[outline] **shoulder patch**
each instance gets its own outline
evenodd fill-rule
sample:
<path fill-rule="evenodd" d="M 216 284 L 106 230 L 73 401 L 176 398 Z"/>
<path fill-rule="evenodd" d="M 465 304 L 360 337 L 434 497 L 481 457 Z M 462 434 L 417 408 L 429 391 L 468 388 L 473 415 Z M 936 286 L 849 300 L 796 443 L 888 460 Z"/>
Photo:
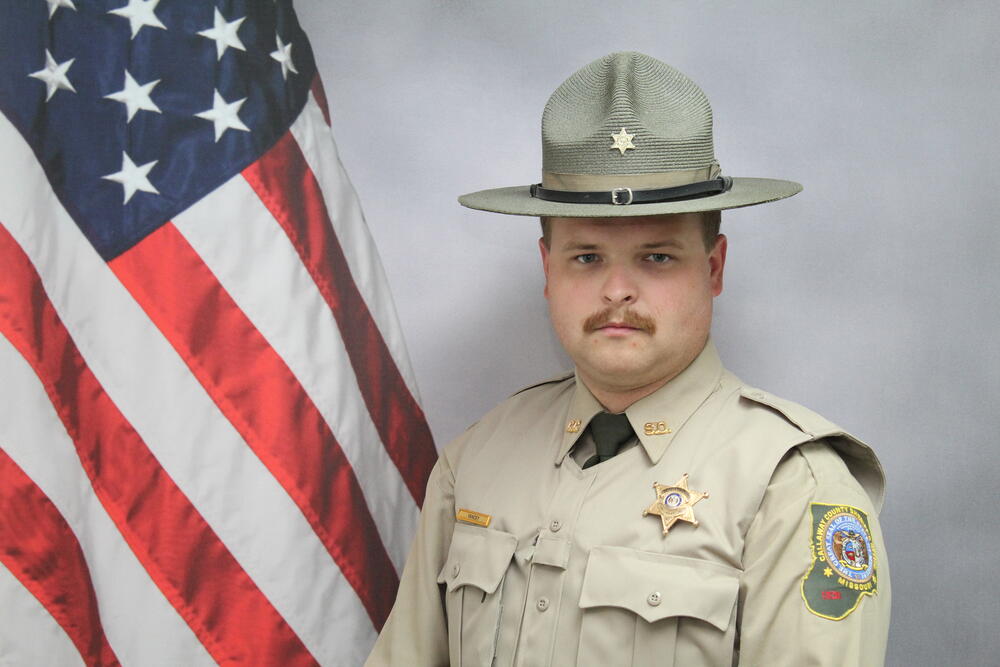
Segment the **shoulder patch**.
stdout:
<path fill-rule="evenodd" d="M 554 377 L 544 380 L 535 383 L 524 387 L 514 392 L 511 396 L 515 396 L 531 389 L 550 384 L 554 384 L 562 382 L 574 377 L 575 373 L 576 372 L 570 371 Z"/>
<path fill-rule="evenodd" d="M 807 609 L 815 615 L 834 621 L 842 620 L 857 608 L 862 597 L 877 594 L 877 557 L 866 512 L 852 506 L 811 503 L 812 525 L 811 540 L 812 563 L 802 579 L 801 593 Z"/>

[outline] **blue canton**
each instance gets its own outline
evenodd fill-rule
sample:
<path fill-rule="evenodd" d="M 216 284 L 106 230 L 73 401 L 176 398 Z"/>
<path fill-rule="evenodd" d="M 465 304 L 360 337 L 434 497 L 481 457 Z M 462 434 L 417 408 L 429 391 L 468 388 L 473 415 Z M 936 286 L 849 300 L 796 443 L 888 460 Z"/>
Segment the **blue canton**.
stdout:
<path fill-rule="evenodd" d="M 315 74 L 313 55 L 288 1 L 120 0 L 0 0 L 0 109 L 34 151 L 60 201 L 104 260 L 116 257 L 260 157 L 286 131 L 304 106 Z"/>

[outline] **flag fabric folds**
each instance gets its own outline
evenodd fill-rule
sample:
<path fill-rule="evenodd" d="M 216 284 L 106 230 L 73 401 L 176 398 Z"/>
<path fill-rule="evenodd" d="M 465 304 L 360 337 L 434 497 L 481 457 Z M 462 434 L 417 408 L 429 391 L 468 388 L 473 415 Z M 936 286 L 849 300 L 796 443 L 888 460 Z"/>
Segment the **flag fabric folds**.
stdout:
<path fill-rule="evenodd" d="M 328 108 L 310 49 L 288 1 L 0 0 L 0 482 L 0 662 L 7 664 L 175 664 L 360 665 L 389 612 L 436 453 L 422 412 L 378 257 L 333 142 Z"/>

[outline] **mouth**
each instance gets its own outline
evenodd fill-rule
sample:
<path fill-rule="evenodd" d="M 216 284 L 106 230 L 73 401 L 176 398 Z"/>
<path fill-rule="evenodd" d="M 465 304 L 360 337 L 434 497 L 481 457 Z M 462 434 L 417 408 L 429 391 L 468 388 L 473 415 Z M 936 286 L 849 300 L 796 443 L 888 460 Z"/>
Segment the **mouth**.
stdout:
<path fill-rule="evenodd" d="M 635 331 L 642 331 L 638 327 L 630 326 L 622 322 L 611 322 L 598 328 L 597 330 L 611 334 L 622 334 Z"/>

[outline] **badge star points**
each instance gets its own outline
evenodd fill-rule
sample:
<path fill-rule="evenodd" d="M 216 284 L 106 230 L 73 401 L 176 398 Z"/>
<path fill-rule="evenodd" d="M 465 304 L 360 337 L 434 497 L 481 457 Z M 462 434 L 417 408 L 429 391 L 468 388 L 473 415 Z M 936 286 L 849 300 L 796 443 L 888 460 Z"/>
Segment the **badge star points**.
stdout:
<path fill-rule="evenodd" d="M 614 140 L 613 144 L 608 148 L 613 149 L 618 149 L 623 156 L 627 149 L 634 149 L 636 148 L 632 141 L 636 134 L 628 134 L 623 126 L 619 133 L 610 135 Z"/>
<path fill-rule="evenodd" d="M 696 503 L 710 496 L 707 492 L 694 491 L 688 488 L 688 475 L 686 472 L 675 485 L 664 485 L 654 482 L 653 487 L 656 494 L 656 500 L 643 512 L 643 516 L 654 514 L 661 518 L 664 537 L 678 520 L 686 521 L 695 526 L 700 525 L 695 517 L 693 507 Z"/>
<path fill-rule="evenodd" d="M 833 572 L 831 568 L 827 567 L 828 568 L 825 568 L 823 572 L 824 576 L 829 577 L 833 576 Z"/>

